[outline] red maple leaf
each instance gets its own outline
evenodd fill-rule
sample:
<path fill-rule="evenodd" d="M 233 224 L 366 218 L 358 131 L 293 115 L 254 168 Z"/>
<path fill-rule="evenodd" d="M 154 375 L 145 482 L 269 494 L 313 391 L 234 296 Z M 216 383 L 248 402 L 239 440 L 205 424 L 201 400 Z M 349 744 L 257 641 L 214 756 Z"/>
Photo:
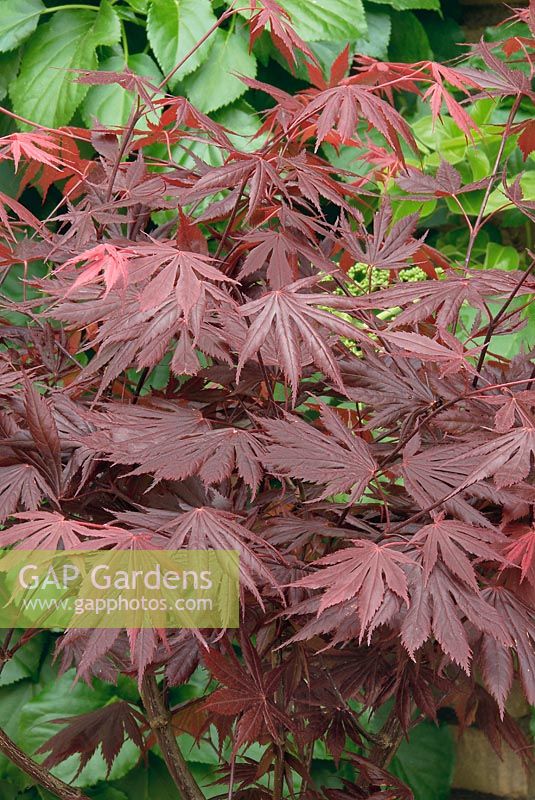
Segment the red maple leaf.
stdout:
<path fill-rule="evenodd" d="M 225 688 L 216 689 L 203 703 L 204 709 L 223 716 L 239 717 L 233 748 L 234 755 L 244 744 L 249 744 L 267 734 L 274 741 L 278 743 L 282 741 L 283 731 L 292 731 L 294 726 L 290 718 L 278 708 L 274 701 L 274 695 L 280 683 L 283 665 L 264 673 L 258 654 L 246 637 L 242 637 L 242 647 L 245 659 L 246 669 L 242 665 L 231 651 L 226 657 L 213 650 L 203 653 L 203 660 L 214 676 Z"/>
<path fill-rule="evenodd" d="M 286 415 L 284 420 L 266 420 L 262 423 L 268 434 L 268 446 L 264 460 L 269 469 L 277 475 L 286 475 L 325 486 L 319 499 L 343 492 L 350 492 L 353 499 L 360 497 L 366 486 L 375 474 L 377 466 L 365 441 L 359 437 L 352 434 L 335 413 L 327 406 L 322 406 L 322 421 L 327 429 L 326 434 L 296 416 Z"/>
<path fill-rule="evenodd" d="M 293 586 L 324 590 L 318 610 L 318 616 L 327 608 L 356 598 L 356 604 L 360 621 L 360 639 L 362 639 L 368 626 L 379 608 L 388 588 L 408 605 L 407 579 L 401 565 L 411 564 L 411 558 L 394 548 L 398 545 L 388 543 L 379 545 L 365 540 L 353 540 L 352 546 L 321 558 L 313 564 L 324 568 L 296 582 Z"/>
<path fill-rule="evenodd" d="M 240 308 L 240 315 L 252 319 L 238 362 L 237 381 L 247 360 L 257 355 L 272 331 L 282 368 L 296 397 L 303 364 L 309 358 L 343 390 L 343 386 L 337 361 L 325 339 L 324 331 L 358 340 L 362 335 L 358 328 L 349 324 L 333 314 L 316 307 L 326 305 L 333 308 L 346 308 L 352 305 L 351 299 L 330 296 L 328 300 L 320 294 L 306 294 L 299 291 L 317 284 L 318 277 L 302 279 L 281 289 L 266 294 Z"/>
<path fill-rule="evenodd" d="M 439 558 L 450 571 L 477 592 L 478 585 L 473 564 L 468 558 L 466 553 L 494 562 L 502 560 L 498 546 L 504 539 L 503 535 L 491 528 L 481 528 L 455 520 L 447 520 L 440 515 L 433 523 L 422 527 L 412 539 L 413 544 L 422 545 L 423 555 L 424 578 L 426 582 Z"/>
<path fill-rule="evenodd" d="M 129 257 L 133 252 L 128 248 L 120 248 L 108 243 L 98 245 L 66 261 L 57 271 L 68 269 L 85 262 L 83 268 L 67 291 L 66 297 L 83 286 L 99 282 L 103 279 L 105 286 L 104 298 L 115 285 L 125 288 L 128 283 L 128 271 Z"/>

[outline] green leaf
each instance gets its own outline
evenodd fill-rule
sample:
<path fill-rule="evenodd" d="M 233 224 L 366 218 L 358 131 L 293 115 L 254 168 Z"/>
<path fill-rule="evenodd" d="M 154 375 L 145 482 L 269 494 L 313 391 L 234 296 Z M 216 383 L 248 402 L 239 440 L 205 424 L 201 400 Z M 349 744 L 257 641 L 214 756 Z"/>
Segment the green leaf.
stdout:
<path fill-rule="evenodd" d="M 26 704 L 20 716 L 20 733 L 18 742 L 25 751 L 33 755 L 37 749 L 59 731 L 60 727 L 52 721 L 60 717 L 75 716 L 93 711 L 115 700 L 114 687 L 95 680 L 91 687 L 80 681 L 74 685 L 75 670 L 70 670 L 46 686 L 44 690 Z M 75 755 L 68 758 L 52 770 L 53 774 L 68 783 L 81 787 L 90 786 L 107 780 L 107 766 L 101 754 L 97 750 L 77 778 L 79 756 Z M 139 751 L 132 741 L 126 741 L 114 762 L 109 776 L 109 780 L 121 778 L 133 768 L 139 759 Z"/>
<path fill-rule="evenodd" d="M 471 169 L 472 179 L 474 181 L 478 181 L 486 178 L 493 172 L 488 158 L 482 150 L 475 147 L 468 147 L 466 150 L 466 157 Z"/>
<path fill-rule="evenodd" d="M 436 60 L 442 62 L 448 61 L 459 56 L 464 56 L 466 51 L 462 44 L 465 40 L 465 29 L 456 21 L 450 17 L 437 14 L 427 14 L 425 21 L 425 28 Z"/>
<path fill-rule="evenodd" d="M 210 0 L 152 0 L 147 19 L 147 34 L 153 51 L 163 72 L 167 75 L 176 66 L 207 32 L 216 21 L 211 5 Z M 215 38 L 211 36 L 191 55 L 169 82 L 172 88 L 183 78 L 198 68 L 206 60 Z"/>
<path fill-rule="evenodd" d="M 6 781 L 0 780 L 0 795 L 2 798 L 2 800 L 16 800 L 19 793 L 17 788 L 10 783 Z"/>
<path fill-rule="evenodd" d="M 256 60 L 253 54 L 249 52 L 248 37 L 245 31 L 239 27 L 232 31 L 223 31 L 218 28 L 213 37 L 213 45 L 208 58 L 195 72 L 184 80 L 184 87 L 188 97 L 193 104 L 202 111 L 207 113 L 218 109 L 229 104 L 243 95 L 248 87 L 235 75 L 244 75 L 252 78 L 256 77 Z"/>
<path fill-rule="evenodd" d="M 395 11 L 392 14 L 392 31 L 389 49 L 389 58 L 394 61 L 409 62 L 432 59 L 433 55 L 427 35 L 422 24 L 415 15 L 410 12 L 403 13 Z"/>
<path fill-rule="evenodd" d="M 288 12 L 291 17 L 293 27 L 302 39 L 306 41 L 344 41 L 356 39 L 365 34 L 367 28 L 365 11 L 361 0 L 310 0 L 279 0 L 279 4 Z"/>
<path fill-rule="evenodd" d="M 134 94 L 117 84 L 91 86 L 82 107 L 82 115 L 87 127 L 91 126 L 93 117 L 101 124 L 108 127 L 123 125 L 127 123 L 134 100 Z M 128 66 L 133 72 L 146 77 L 154 84 L 158 85 L 163 77 L 155 62 L 148 54 L 141 53 L 129 56 L 128 61 Z M 104 71 L 122 71 L 125 67 L 125 59 L 120 56 L 113 56 L 102 63 L 99 68 Z"/>
<path fill-rule="evenodd" d="M 39 687 L 29 680 L 23 680 L 14 685 L 1 687 L 0 692 L 0 727 L 12 738 L 16 739 L 18 730 L 21 711 L 38 691 Z M 0 778 L 6 779 L 22 788 L 26 784 L 23 776 L 6 756 L 0 753 Z"/>
<path fill-rule="evenodd" d="M 32 638 L 15 653 L 14 657 L 9 660 L 5 665 L 0 675 L 0 686 L 6 686 L 27 678 L 35 678 L 37 675 L 43 652 L 47 640 L 45 634 L 41 634 Z"/>
<path fill-rule="evenodd" d="M 128 4 L 135 12 L 142 13 L 146 13 L 147 11 L 148 0 L 125 0 Z"/>
<path fill-rule="evenodd" d="M 520 254 L 515 248 L 509 245 L 505 246 L 495 242 L 488 242 L 486 249 L 484 263 L 484 268 L 491 269 L 516 270 L 520 268 Z"/>
<path fill-rule="evenodd" d="M 440 11 L 441 6 L 440 4 L 440 0 L 372 0 L 373 3 L 388 5 L 397 11 L 416 10 L 435 10 Z"/>
<path fill-rule="evenodd" d="M 389 14 L 367 11 L 366 16 L 367 26 L 368 30 L 366 35 L 358 39 L 353 50 L 356 54 L 368 56 L 379 59 L 386 59 L 388 55 L 388 46 L 391 35 L 392 23 Z"/>
<path fill-rule="evenodd" d="M 114 786 L 122 792 L 128 800 L 181 800 L 176 787 L 163 760 L 154 754 L 149 752 L 148 766 L 142 765 L 137 767 L 121 780 L 114 783 Z"/>
<path fill-rule="evenodd" d="M 93 800 L 128 800 L 127 795 L 123 792 L 108 786 L 100 785 L 100 786 L 86 790 L 89 797 Z"/>
<path fill-rule="evenodd" d="M 408 784 L 413 791 L 415 800 L 449 800 L 455 760 L 455 752 L 453 738 L 450 729 L 446 726 L 437 726 L 430 722 L 424 722 L 413 729 L 408 740 L 403 740 L 388 770 Z"/>
<path fill-rule="evenodd" d="M 37 26 L 40 13 L 46 8 L 40 0 L 3 0 L 0 9 L 0 52 L 9 51 L 17 47 L 32 34 Z"/>
<path fill-rule="evenodd" d="M 114 11 L 106 0 L 97 14 L 84 10 L 60 11 L 54 14 L 50 22 L 40 27 L 29 43 L 24 53 L 19 76 L 11 87 L 10 92 L 16 113 L 34 122 L 51 127 L 68 124 L 90 87 L 85 84 L 74 82 L 72 71 L 78 69 L 91 70 L 97 67 L 96 46 L 113 43 L 120 32 L 118 28 L 119 22 Z"/>
<path fill-rule="evenodd" d="M 96 45 L 106 45 L 111 46 L 118 43 L 121 38 L 121 27 L 119 19 L 109 0 L 101 0 L 98 14 L 96 16 L 95 23 L 93 27 L 93 37 Z"/>
<path fill-rule="evenodd" d="M 20 50 L 16 50 L 11 53 L 0 53 L 0 101 L 7 95 L 9 85 L 16 78 L 20 63 Z"/>

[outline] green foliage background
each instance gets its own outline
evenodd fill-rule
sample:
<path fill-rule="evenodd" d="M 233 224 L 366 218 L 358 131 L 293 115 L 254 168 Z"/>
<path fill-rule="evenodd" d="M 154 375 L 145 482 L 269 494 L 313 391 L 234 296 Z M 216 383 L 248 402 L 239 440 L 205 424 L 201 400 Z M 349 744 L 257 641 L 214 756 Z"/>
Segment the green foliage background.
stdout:
<path fill-rule="evenodd" d="M 8 99 L 17 115 L 51 128 L 68 124 L 90 124 L 94 118 L 109 126 L 125 123 L 132 98 L 118 86 L 95 87 L 74 83 L 72 70 L 129 69 L 158 83 L 211 27 L 227 3 L 207 0 L 102 0 L 98 2 L 44 3 L 40 0 L 0 0 L 0 100 Z M 461 52 L 455 43 L 462 39 L 462 31 L 438 0 L 320 0 L 279 0 L 291 16 L 295 29 L 325 65 L 350 41 L 353 52 L 384 59 L 411 61 L 433 57 L 448 58 Z M 235 105 L 247 90 L 235 73 L 269 78 L 286 89 L 296 83 L 266 32 L 249 52 L 248 38 L 238 17 L 234 17 L 229 26 L 209 38 L 173 77 L 167 89 L 185 95 L 206 113 Z"/>

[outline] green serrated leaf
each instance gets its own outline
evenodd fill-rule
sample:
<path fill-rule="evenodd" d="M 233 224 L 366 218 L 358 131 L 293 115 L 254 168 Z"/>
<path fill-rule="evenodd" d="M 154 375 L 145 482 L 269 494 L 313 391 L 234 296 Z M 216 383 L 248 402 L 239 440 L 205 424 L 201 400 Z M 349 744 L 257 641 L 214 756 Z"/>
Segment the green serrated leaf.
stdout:
<path fill-rule="evenodd" d="M 123 779 L 114 783 L 114 786 L 122 792 L 128 800 L 180 800 L 180 796 L 165 764 L 161 758 L 149 752 L 148 761 L 148 766 L 141 765 L 133 770 Z"/>
<path fill-rule="evenodd" d="M 163 72 L 167 75 L 176 66 L 207 32 L 216 20 L 209 0 L 152 0 L 147 17 L 147 33 L 152 49 Z M 213 45 L 214 37 L 210 36 L 187 60 L 170 81 L 171 89 L 182 79 L 198 68 L 205 60 Z"/>
<path fill-rule="evenodd" d="M 494 242 L 487 243 L 483 267 L 487 269 L 493 269 L 516 270 L 520 268 L 520 254 L 515 248 L 509 245 L 504 245 Z"/>
<path fill-rule="evenodd" d="M 367 28 L 365 11 L 361 0 L 279 0 L 279 4 L 287 11 L 291 18 L 293 27 L 302 39 L 306 41 L 345 41 L 359 38 L 366 33 Z"/>
<path fill-rule="evenodd" d="M 15 800 L 19 794 L 18 789 L 10 783 L 4 780 L 0 780 L 0 795 L 2 798 L 2 800 Z"/>
<path fill-rule="evenodd" d="M 99 11 L 97 15 L 93 29 L 93 37 L 96 45 L 106 45 L 111 46 L 118 43 L 121 38 L 121 27 L 119 18 L 108 0 L 101 0 Z"/>
<path fill-rule="evenodd" d="M 35 678 L 38 672 L 41 659 L 46 642 L 46 634 L 41 634 L 32 638 L 15 653 L 14 657 L 7 661 L 0 675 L 0 686 L 6 686 L 17 682 L 27 678 Z"/>
<path fill-rule="evenodd" d="M 435 10 L 440 11 L 441 6 L 440 4 L 440 0 L 370 0 L 374 3 L 391 6 L 395 11 L 416 10 Z"/>
<path fill-rule="evenodd" d="M 245 93 L 247 87 L 236 75 L 244 75 L 253 79 L 256 75 L 256 60 L 253 54 L 249 52 L 248 37 L 243 29 L 237 28 L 233 31 L 223 31 L 219 29 L 215 31 L 213 45 L 208 58 L 195 72 L 184 80 L 184 87 L 191 102 L 204 113 L 212 112 L 235 101 Z"/>
<path fill-rule="evenodd" d="M 389 48 L 389 58 L 394 61 L 409 62 L 415 62 L 421 60 L 431 59 L 433 55 L 427 35 L 424 27 L 418 18 L 410 12 L 402 13 L 395 10 L 392 14 L 392 30 Z"/>
<path fill-rule="evenodd" d="M 128 4 L 135 12 L 140 13 L 147 13 L 148 0 L 126 0 Z"/>
<path fill-rule="evenodd" d="M 80 10 L 57 11 L 49 22 L 39 28 L 28 44 L 23 56 L 19 76 L 10 87 L 10 93 L 16 113 L 34 122 L 51 127 L 68 124 L 88 91 L 88 85 L 74 82 L 72 71 L 77 69 L 90 70 L 97 68 L 96 46 L 116 41 L 118 20 L 114 11 L 106 0 L 96 14 L 90 11 Z"/>
<path fill-rule="evenodd" d="M 487 178 L 492 172 L 492 168 L 489 160 L 485 153 L 482 150 L 475 147 L 467 147 L 466 152 L 466 157 L 471 170 L 471 176 L 473 181 L 477 181 Z"/>
<path fill-rule="evenodd" d="M 451 785 L 455 760 L 455 751 L 452 733 L 447 726 L 437 726 L 430 722 L 424 722 L 413 729 L 408 740 L 403 740 L 388 770 L 408 784 L 413 792 L 415 800 L 447 800 L 450 795 Z"/>
<path fill-rule="evenodd" d="M 16 50 L 12 52 L 0 54 L 0 101 L 7 95 L 9 85 L 16 78 L 20 63 L 20 51 Z"/>
<path fill-rule="evenodd" d="M 37 26 L 40 15 L 45 8 L 41 0 L 3 0 L 0 7 L 0 53 L 15 49 L 31 35 Z"/>
<path fill-rule="evenodd" d="M 109 786 L 100 785 L 100 786 L 86 790 L 87 793 L 91 800 L 128 800 L 127 795 L 123 792 Z"/>
<path fill-rule="evenodd" d="M 386 59 L 388 55 L 388 46 L 391 35 L 392 23 L 388 14 L 378 12 L 366 11 L 367 30 L 367 34 L 357 40 L 354 49 L 355 54 L 364 55 L 379 59 Z"/>
<path fill-rule="evenodd" d="M 134 94 L 126 90 L 118 84 L 91 86 L 84 101 L 81 112 L 86 125 L 91 126 L 93 119 L 97 119 L 99 123 L 105 126 L 119 126 L 127 123 L 134 100 Z M 150 79 L 153 84 L 158 85 L 162 79 L 162 75 L 156 64 L 148 54 L 141 53 L 129 56 L 127 66 L 134 72 Z M 114 56 L 101 63 L 100 69 L 106 71 L 122 71 L 125 67 L 124 57 Z"/>
<path fill-rule="evenodd" d="M 16 739 L 18 731 L 20 716 L 22 710 L 35 694 L 40 690 L 31 680 L 23 680 L 14 685 L 0 687 L 0 727 L 12 738 Z M 0 777 L 21 788 L 25 785 L 23 777 L 6 756 L 0 753 Z"/>

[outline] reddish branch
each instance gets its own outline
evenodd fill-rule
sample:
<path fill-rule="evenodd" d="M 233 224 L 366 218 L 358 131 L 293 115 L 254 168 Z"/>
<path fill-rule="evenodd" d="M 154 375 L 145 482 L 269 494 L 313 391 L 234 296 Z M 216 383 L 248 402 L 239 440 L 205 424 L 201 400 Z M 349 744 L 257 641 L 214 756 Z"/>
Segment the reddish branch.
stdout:
<path fill-rule="evenodd" d="M 190 771 L 187 763 L 179 748 L 173 728 L 171 716 L 168 708 L 163 699 L 154 674 L 146 673 L 141 683 L 140 692 L 148 721 L 155 735 L 170 774 L 178 789 L 182 800 L 204 800 L 204 796 Z"/>

